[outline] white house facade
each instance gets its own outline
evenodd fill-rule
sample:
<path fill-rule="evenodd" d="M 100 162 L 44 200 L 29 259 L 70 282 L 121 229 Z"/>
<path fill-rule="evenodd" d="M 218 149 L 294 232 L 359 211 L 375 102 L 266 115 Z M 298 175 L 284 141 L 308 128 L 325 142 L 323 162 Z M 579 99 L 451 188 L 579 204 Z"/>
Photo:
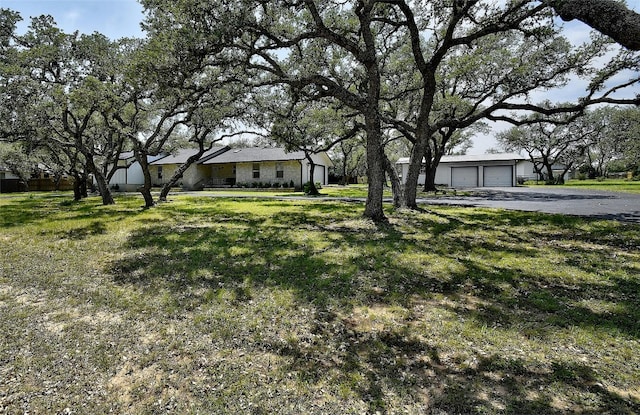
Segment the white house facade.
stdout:
<path fill-rule="evenodd" d="M 119 167 L 109 182 L 110 187 L 115 188 L 121 191 L 136 191 L 137 188 L 144 184 L 144 178 L 141 166 L 140 165 L 135 158 L 133 152 L 125 152 L 120 155 L 118 163 Z M 166 155 L 158 155 L 156 156 L 148 156 L 149 163 L 162 158 Z"/>

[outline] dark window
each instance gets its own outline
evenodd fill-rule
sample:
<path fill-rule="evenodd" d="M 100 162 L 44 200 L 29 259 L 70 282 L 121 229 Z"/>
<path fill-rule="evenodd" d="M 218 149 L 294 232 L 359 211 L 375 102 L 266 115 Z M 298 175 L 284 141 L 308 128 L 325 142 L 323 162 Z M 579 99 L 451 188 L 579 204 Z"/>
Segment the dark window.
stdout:
<path fill-rule="evenodd" d="M 276 163 L 276 178 L 284 178 L 284 168 L 282 163 Z"/>

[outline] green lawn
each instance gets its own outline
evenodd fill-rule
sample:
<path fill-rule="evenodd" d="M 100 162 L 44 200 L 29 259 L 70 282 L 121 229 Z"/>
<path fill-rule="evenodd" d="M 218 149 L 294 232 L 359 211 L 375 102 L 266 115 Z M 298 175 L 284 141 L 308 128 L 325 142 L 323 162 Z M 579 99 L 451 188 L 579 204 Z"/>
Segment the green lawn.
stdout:
<path fill-rule="evenodd" d="M 605 180 L 569 180 L 563 186 L 555 185 L 552 187 L 562 187 L 579 188 L 597 190 L 616 191 L 640 194 L 640 181 L 625 180 L 619 179 L 607 179 Z M 527 182 L 526 184 L 530 186 L 536 186 L 535 182 Z M 540 182 L 539 186 L 544 184 Z"/>
<path fill-rule="evenodd" d="M 285 197 L 302 196 L 305 194 L 301 191 L 293 192 L 289 190 L 284 191 L 281 189 L 264 189 L 256 190 L 249 188 L 221 188 L 204 192 L 218 195 L 239 196 L 252 196 L 259 197 L 270 196 Z M 327 185 L 318 190 L 322 196 L 352 198 L 367 198 L 368 188 L 366 184 L 353 184 L 348 186 L 334 185 Z M 385 191 L 385 196 L 390 197 L 392 196 L 390 188 Z"/>
<path fill-rule="evenodd" d="M 39 194 L 0 198 L 0 413 L 255 414 L 640 414 L 640 226 L 535 213 L 452 207 L 431 207 L 425 212 L 388 212 L 390 223 L 381 227 L 361 218 L 361 203 L 192 197 L 174 194 L 173 201 L 144 211 L 140 197 L 117 197 L 118 205 L 103 207 L 95 197 L 75 204 L 66 196 Z"/>
<path fill-rule="evenodd" d="M 280 189 L 269 189 L 253 190 L 249 188 L 234 188 L 230 189 L 220 189 L 203 191 L 203 194 L 210 194 L 230 196 L 245 196 L 263 197 L 267 196 L 286 197 L 305 196 L 302 191 L 295 192 L 287 191 Z M 355 198 L 366 199 L 368 192 L 368 188 L 366 184 L 353 184 L 346 186 L 330 184 L 332 185 L 326 185 L 319 189 L 320 197 L 332 197 Z M 391 190 L 388 186 L 384 191 L 384 197 L 391 198 L 392 194 Z M 423 196 L 434 197 L 434 193 L 426 193 L 419 191 L 419 196 Z M 438 193 L 438 197 L 444 196 L 444 193 Z M 458 192 L 457 195 L 465 194 Z"/>

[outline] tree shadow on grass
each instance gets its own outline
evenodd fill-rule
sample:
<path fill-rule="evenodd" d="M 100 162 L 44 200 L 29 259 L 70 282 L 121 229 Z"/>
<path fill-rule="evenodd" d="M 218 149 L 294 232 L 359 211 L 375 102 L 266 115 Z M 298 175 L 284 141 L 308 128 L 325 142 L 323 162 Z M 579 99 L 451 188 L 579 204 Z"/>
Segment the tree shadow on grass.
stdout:
<path fill-rule="evenodd" d="M 52 195 L 46 195 L 33 198 L 20 198 L 10 199 L 8 203 L 1 207 L 0 228 L 11 228 L 40 223 L 47 223 L 59 221 L 67 222 L 89 220 L 98 226 L 109 221 L 120 220 L 125 217 L 140 214 L 142 209 L 118 205 L 116 209 L 110 206 L 103 206 L 96 198 L 79 201 L 67 200 L 60 201 L 60 196 Z M 120 202 L 126 200 L 122 198 Z"/>
<path fill-rule="evenodd" d="M 485 413 L 522 414 L 608 413 L 635 413 L 640 407 L 640 403 L 633 403 L 597 382 L 597 375 L 588 365 L 571 361 L 542 362 L 525 358 L 510 358 L 495 354 L 471 356 L 473 363 L 461 364 L 438 347 L 438 339 L 424 341 L 405 331 L 360 332 L 346 321 L 337 321 L 335 316 L 325 314 L 327 320 L 317 322 L 314 334 L 337 345 L 329 357 L 318 348 L 289 343 L 263 346 L 269 350 L 274 350 L 291 360 L 285 370 L 309 383 L 322 384 L 330 373 L 340 395 L 346 398 L 354 396 L 366 403 L 368 413 L 396 413 L 399 407 L 388 407 L 388 397 L 395 394 L 396 404 L 412 405 L 416 413 L 448 413 L 462 414 Z M 585 395 L 599 403 L 599 409 L 585 410 L 565 399 L 567 391 Z"/>
<path fill-rule="evenodd" d="M 86 226 L 74 228 L 63 232 L 62 234 L 65 238 L 79 240 L 84 240 L 91 236 L 104 234 L 108 231 L 103 221 L 95 221 Z"/>
<path fill-rule="evenodd" d="M 497 267 L 489 272 L 485 267 L 478 267 L 471 261 L 465 261 L 465 272 L 453 276 L 449 286 L 453 288 L 467 285 L 467 289 L 449 291 L 456 299 L 463 293 L 482 299 L 481 305 L 473 304 L 468 308 L 461 299 L 453 309 L 457 312 L 473 318 L 482 324 L 494 327 L 498 324 L 502 326 L 520 325 L 524 322 L 537 323 L 543 327 L 590 327 L 616 335 L 620 334 L 640 340 L 640 286 L 638 282 L 625 279 L 612 279 L 608 287 L 586 283 L 574 284 L 569 287 L 561 281 L 543 280 L 535 273 Z M 604 303 L 612 308 L 598 311 L 597 306 Z M 504 282 L 509 283 L 511 290 L 505 291 Z M 595 304 L 591 309 L 587 304 Z"/>
<path fill-rule="evenodd" d="M 537 251 L 496 240 L 474 239 L 472 231 L 485 219 L 443 215 L 431 221 L 420 217 L 405 219 L 405 223 L 377 226 L 349 214 L 336 221 L 335 204 L 299 204 L 294 212 L 287 211 L 291 206 L 282 202 L 282 212 L 270 215 L 238 213 L 219 207 L 178 212 L 185 215 L 202 215 L 202 222 L 148 224 L 129 237 L 130 254 L 112 265 L 115 282 L 139 286 L 151 296 L 168 291 L 174 300 L 176 314 L 196 309 L 213 301 L 207 293 L 225 290 L 233 294 L 232 306 L 243 307 L 257 289 L 274 288 L 294 292 L 297 306 L 317 309 L 315 321 L 309 321 L 311 342 L 240 339 L 233 340 L 235 346 L 277 354 L 289 362 L 283 369 L 314 388 L 331 387 L 330 393 L 346 402 L 354 399 L 365 403 L 369 412 L 391 413 L 403 406 L 447 413 L 559 414 L 564 413 L 631 413 L 640 411 L 640 404 L 617 394 L 598 382 L 599 376 L 590 364 L 555 356 L 550 361 L 539 357 L 516 357 L 512 354 L 484 354 L 472 345 L 462 358 L 440 347 L 440 339 L 429 337 L 429 333 L 412 333 L 412 321 L 421 318 L 412 311 L 416 298 L 423 300 L 438 295 L 448 297 L 449 311 L 479 327 L 517 327 L 526 319 L 538 334 L 544 327 L 591 326 L 638 339 L 638 283 L 624 279 L 615 280 L 609 289 L 585 283 L 575 289 L 536 274 L 535 269 L 526 272 L 475 261 L 468 254 L 479 252 L 500 252 L 511 255 L 535 255 Z M 368 330 L 348 317 L 356 307 L 400 307 L 409 314 L 394 326 Z M 396 258 L 409 251 L 434 254 L 458 267 L 443 276 Z M 576 304 L 576 300 L 587 300 L 597 292 L 604 298 L 612 292 L 622 307 L 615 315 L 602 315 Z M 523 226 L 537 219 L 533 216 L 510 213 L 505 216 L 492 214 L 503 224 Z M 570 400 L 573 392 L 597 403 L 580 405 Z M 413 236 L 400 229 L 411 221 Z M 420 233 L 432 233 L 437 239 L 419 239 Z M 465 300 L 472 297 L 479 301 L 466 308 Z"/>
<path fill-rule="evenodd" d="M 350 295 L 348 281 L 342 279 L 343 275 L 303 245 L 290 239 L 286 229 L 262 228 L 260 220 L 233 221 L 232 226 L 210 227 L 190 226 L 147 229 L 131 236 L 131 248 L 150 251 L 123 259 L 114 266 L 113 271 L 117 282 L 132 283 L 152 288 L 165 287 L 174 292 L 183 292 L 188 288 L 194 286 L 216 289 L 223 287 L 238 290 L 247 283 L 260 286 L 276 285 L 283 288 L 294 289 L 301 297 L 313 302 L 321 303 L 334 296 Z M 209 275 L 204 280 L 201 275 Z"/>

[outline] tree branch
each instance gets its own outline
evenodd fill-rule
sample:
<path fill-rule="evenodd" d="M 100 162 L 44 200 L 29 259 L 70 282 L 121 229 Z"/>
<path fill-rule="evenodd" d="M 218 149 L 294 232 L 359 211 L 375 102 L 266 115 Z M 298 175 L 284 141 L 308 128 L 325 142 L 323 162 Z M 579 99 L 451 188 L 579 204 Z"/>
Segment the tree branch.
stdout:
<path fill-rule="evenodd" d="M 614 0 L 543 0 L 543 3 L 554 9 L 563 20 L 570 21 L 575 19 L 579 20 L 600 32 L 610 37 L 623 46 L 631 50 L 640 50 L 640 14 L 628 8 L 621 2 Z"/>

